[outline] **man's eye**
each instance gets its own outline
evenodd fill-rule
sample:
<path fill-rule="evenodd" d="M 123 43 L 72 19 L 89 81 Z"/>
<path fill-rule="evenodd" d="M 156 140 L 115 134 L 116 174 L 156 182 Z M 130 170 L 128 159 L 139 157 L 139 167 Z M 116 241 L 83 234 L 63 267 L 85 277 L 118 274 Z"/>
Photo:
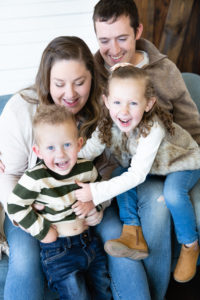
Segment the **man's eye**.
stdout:
<path fill-rule="evenodd" d="M 107 44 L 108 42 L 108 40 L 100 40 L 100 43 L 103 44 Z"/>

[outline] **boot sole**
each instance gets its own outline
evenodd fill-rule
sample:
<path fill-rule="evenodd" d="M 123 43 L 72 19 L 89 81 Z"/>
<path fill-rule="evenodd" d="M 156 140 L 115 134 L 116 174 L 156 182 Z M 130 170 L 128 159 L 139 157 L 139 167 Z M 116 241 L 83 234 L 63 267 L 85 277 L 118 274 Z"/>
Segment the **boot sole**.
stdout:
<path fill-rule="evenodd" d="M 116 242 L 112 241 L 107 241 L 104 246 L 104 250 L 110 255 L 116 257 L 126 257 L 135 260 L 140 260 L 144 259 L 149 255 L 148 252 L 136 249 L 131 249 L 126 246 L 126 245 Z"/>

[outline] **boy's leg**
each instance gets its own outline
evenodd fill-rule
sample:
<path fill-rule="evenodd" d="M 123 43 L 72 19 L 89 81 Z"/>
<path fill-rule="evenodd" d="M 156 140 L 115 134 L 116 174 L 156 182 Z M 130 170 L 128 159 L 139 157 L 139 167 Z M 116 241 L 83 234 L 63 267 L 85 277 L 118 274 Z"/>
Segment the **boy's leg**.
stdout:
<path fill-rule="evenodd" d="M 9 263 L 9 267 L 4 290 L 4 299 L 9 300 L 44 300 L 44 278 L 40 261 L 40 252 L 39 245 L 38 241 L 29 234 L 24 231 L 18 227 L 14 226 L 7 216 L 6 217 L 4 227 L 5 232 L 8 242 L 10 248 Z"/>
<path fill-rule="evenodd" d="M 49 286 L 51 289 L 58 292 L 61 300 L 67 299 L 70 300 L 78 299 L 85 300 L 91 300 L 90 295 L 86 286 L 84 271 L 85 261 L 86 260 L 84 256 L 80 246 L 80 241 L 76 248 L 73 244 L 70 238 L 59 238 L 58 240 L 52 243 L 45 244 L 43 243 L 40 244 L 41 248 L 41 257 L 43 269 L 47 278 Z"/>
<path fill-rule="evenodd" d="M 99 238 L 95 237 L 93 237 L 91 243 L 89 247 L 91 249 L 87 252 L 91 254 L 91 258 L 93 255 L 93 258 L 89 266 L 87 274 L 88 284 L 91 288 L 92 299 L 99 300 L 108 300 L 112 299 L 112 296 L 110 286 L 110 280 L 108 272 L 108 268 L 107 257 L 104 251 L 102 243 Z"/>

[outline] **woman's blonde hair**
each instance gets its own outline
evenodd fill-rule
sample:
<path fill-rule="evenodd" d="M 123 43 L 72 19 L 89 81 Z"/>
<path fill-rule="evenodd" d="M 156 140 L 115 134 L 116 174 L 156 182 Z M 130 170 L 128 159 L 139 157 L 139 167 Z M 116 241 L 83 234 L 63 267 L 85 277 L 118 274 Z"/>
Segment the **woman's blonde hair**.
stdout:
<path fill-rule="evenodd" d="M 77 60 L 84 63 L 87 69 L 90 73 L 92 79 L 90 93 L 87 101 L 85 105 L 80 112 L 76 115 L 79 119 L 83 120 L 80 127 L 81 136 L 85 139 L 89 138 L 96 127 L 99 119 L 100 110 L 100 106 L 99 101 L 101 93 L 101 88 L 99 84 L 98 75 L 92 53 L 86 44 L 83 40 L 77 37 L 73 36 L 61 36 L 52 40 L 48 45 L 44 51 L 42 55 L 39 67 L 34 85 L 20 92 L 21 96 L 26 100 L 30 102 L 39 103 L 48 105 L 54 103 L 50 93 L 50 74 L 52 67 L 54 63 L 60 60 Z M 27 96 L 26 90 L 32 90 L 36 92 L 37 99 L 32 98 Z"/>
<path fill-rule="evenodd" d="M 142 80 L 145 85 L 145 91 L 144 96 L 147 100 L 147 101 L 156 96 L 154 88 L 149 76 L 145 70 L 137 68 L 130 64 L 118 64 L 120 65 L 115 65 L 108 79 L 104 92 L 107 97 L 109 94 L 109 86 L 112 79 L 116 78 L 125 79 L 129 78 L 137 80 Z M 170 134 L 173 134 L 174 129 L 172 123 L 172 116 L 166 111 L 161 108 L 156 101 L 152 108 L 148 112 L 144 112 L 143 117 L 137 128 L 138 128 L 138 137 L 143 136 L 145 137 L 149 134 L 150 130 L 153 125 L 153 119 L 154 115 L 157 115 L 163 123 L 165 127 Z M 108 110 L 104 104 L 104 106 L 100 118 L 98 126 L 99 126 L 100 136 L 102 142 L 105 143 L 108 147 L 111 146 L 111 139 L 112 135 L 111 130 L 113 123 Z"/>

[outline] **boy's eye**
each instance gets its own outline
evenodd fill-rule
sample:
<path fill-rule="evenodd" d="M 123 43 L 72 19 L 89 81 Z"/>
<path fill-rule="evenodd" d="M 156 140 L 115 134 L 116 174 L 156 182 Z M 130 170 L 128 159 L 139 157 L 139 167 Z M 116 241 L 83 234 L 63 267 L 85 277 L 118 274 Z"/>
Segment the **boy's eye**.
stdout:
<path fill-rule="evenodd" d="M 46 148 L 50 151 L 54 150 L 54 146 L 49 146 Z"/>
<path fill-rule="evenodd" d="M 64 146 L 64 148 L 69 148 L 71 144 L 72 143 L 65 143 Z"/>
<path fill-rule="evenodd" d="M 130 104 L 133 106 L 137 105 L 137 102 L 132 101 Z"/>

